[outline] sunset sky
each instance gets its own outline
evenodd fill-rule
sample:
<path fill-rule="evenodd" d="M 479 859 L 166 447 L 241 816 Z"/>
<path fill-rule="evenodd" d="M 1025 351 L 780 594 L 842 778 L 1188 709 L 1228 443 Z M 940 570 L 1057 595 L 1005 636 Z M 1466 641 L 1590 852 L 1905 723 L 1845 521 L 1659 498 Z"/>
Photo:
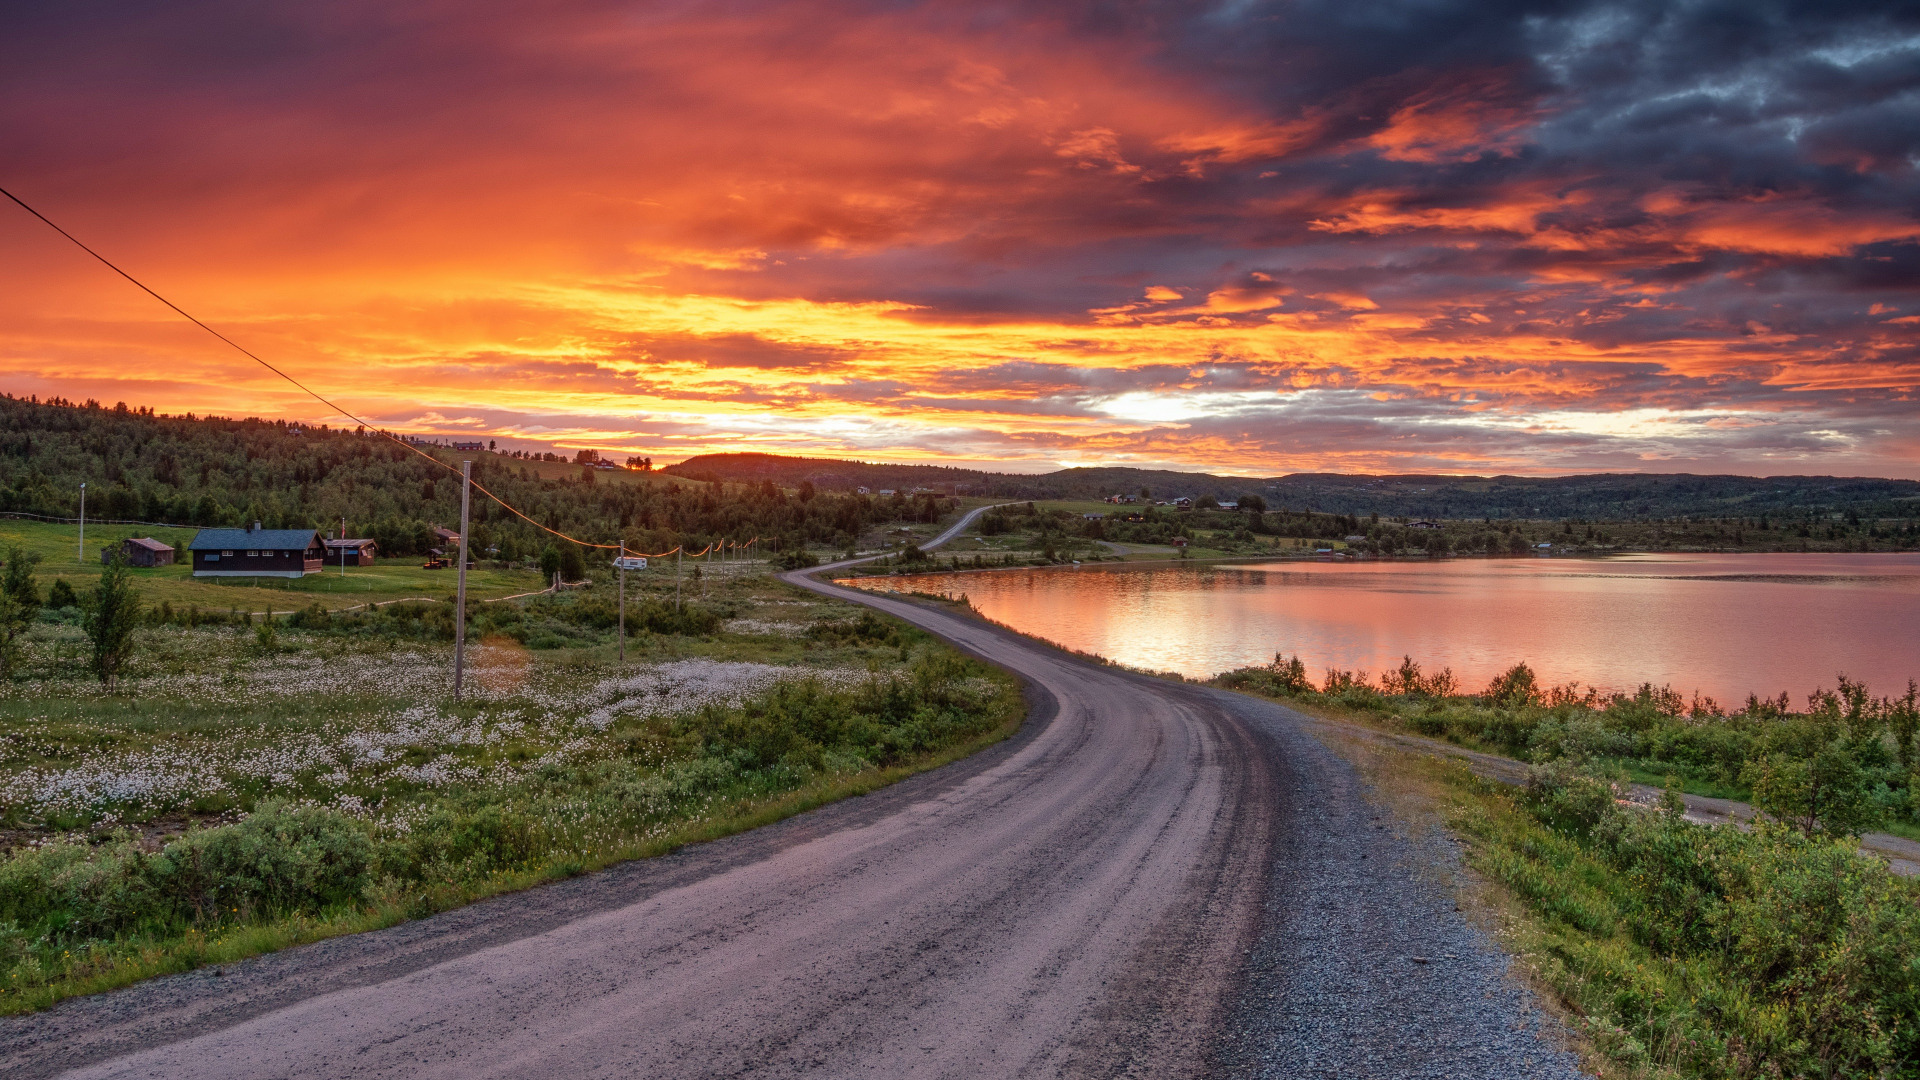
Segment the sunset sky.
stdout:
<path fill-rule="evenodd" d="M 1920 8 L 1883 3 L 1113 2 L 361 3 L 73 3 L 11 6 L 0 57 L 0 183 L 171 299 L 360 414 L 399 431 L 542 441 L 671 459 L 735 449 L 1040 470 L 1109 463 L 1267 474 L 1306 470 L 1542 473 L 1619 470 L 1920 476 Z M 0 205 L 0 391 L 337 423 L 340 419 L 163 308 L 9 203 Z"/>

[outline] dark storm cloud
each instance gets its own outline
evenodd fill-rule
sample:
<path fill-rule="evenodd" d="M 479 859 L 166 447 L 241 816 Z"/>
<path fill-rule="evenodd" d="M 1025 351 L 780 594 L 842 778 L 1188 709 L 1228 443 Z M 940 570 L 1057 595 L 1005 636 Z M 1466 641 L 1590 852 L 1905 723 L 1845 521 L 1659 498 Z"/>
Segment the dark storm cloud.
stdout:
<path fill-rule="evenodd" d="M 1346 442 L 1428 463 L 1527 458 L 1542 469 L 1631 461 L 1766 461 L 1797 454 L 1920 470 L 1913 401 L 1920 374 L 1920 8 L 1880 3 L 1580 2 L 773 2 L 636 6 L 610 3 L 267 6 L 209 1 L 21 6 L 0 43 L 0 134 L 22 183 L 235 321 L 306 311 L 272 333 L 355 324 L 315 351 L 385 365 L 396 386 L 432 367 L 531 398 L 544 389 L 578 397 L 578 427 L 605 423 L 622 395 L 654 411 L 787 410 L 841 439 L 849 418 L 867 417 L 895 452 L 1083 447 L 1176 461 L 1338 459 Z M 57 384 L 86 357 L 178 348 L 130 318 L 107 329 L 52 311 L 86 307 L 43 294 L 38 271 L 11 277 L 6 349 L 35 387 Z M 622 420 L 675 441 L 735 420 Z M 1143 401 L 1204 402 L 1197 417 L 1167 423 Z M 548 416 L 532 405 L 459 415 Z M 1602 422 L 1662 409 L 1673 419 Z"/>

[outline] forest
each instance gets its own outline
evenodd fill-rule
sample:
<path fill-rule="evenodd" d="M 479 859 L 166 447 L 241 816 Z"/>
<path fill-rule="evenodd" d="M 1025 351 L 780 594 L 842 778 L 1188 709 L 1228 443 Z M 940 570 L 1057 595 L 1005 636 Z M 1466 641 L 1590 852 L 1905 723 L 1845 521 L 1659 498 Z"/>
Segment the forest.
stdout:
<path fill-rule="evenodd" d="M 809 481 L 822 490 L 930 487 L 963 495 L 1028 500 L 1099 500 L 1115 494 L 1162 500 L 1211 496 L 1222 501 L 1256 493 L 1271 508 L 1332 514 L 1477 519 L 1642 521 L 1694 517 L 1797 517 L 1914 518 L 1920 505 L 1920 481 L 1822 476 L 1750 476 L 1631 473 L 1569 475 L 1553 477 L 1301 473 L 1261 478 L 1116 467 L 1066 469 L 1034 476 L 920 465 L 895 465 L 757 454 L 702 454 L 665 470 L 676 475 L 733 482 L 766 480 L 788 488 Z"/>
<path fill-rule="evenodd" d="M 67 520 L 77 515 L 79 486 L 86 482 L 88 519 L 188 526 L 238 526 L 257 521 L 271 528 L 318 528 L 335 536 L 343 517 L 348 535 L 376 539 L 385 555 L 419 555 L 435 544 L 432 525 L 457 526 L 461 508 L 456 456 L 442 447 L 403 445 L 382 432 L 254 419 L 157 415 L 150 409 L 0 396 L 0 511 Z M 799 554 L 806 544 L 850 547 L 861 532 L 883 521 L 934 521 L 950 504 L 931 495 L 888 498 L 822 493 L 802 482 L 792 494 L 771 483 L 712 483 L 606 466 L 590 451 L 568 461 L 553 453 L 521 456 L 485 451 L 472 453 L 474 480 L 546 527 L 590 543 L 625 542 L 641 552 L 661 552 L 683 543 L 696 548 L 723 539 L 744 543 L 759 537 L 762 549 Z M 552 538 L 476 492 L 472 506 L 472 540 L 477 551 L 508 561 L 538 556 Z"/>

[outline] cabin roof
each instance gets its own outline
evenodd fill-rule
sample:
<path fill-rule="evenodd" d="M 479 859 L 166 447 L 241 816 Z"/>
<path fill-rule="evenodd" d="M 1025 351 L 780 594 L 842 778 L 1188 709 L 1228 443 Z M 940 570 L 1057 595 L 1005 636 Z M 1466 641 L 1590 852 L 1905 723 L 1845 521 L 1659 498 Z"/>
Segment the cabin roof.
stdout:
<path fill-rule="evenodd" d="M 282 550 L 306 550 L 313 545 L 318 536 L 317 529 L 262 529 L 256 530 L 225 528 L 200 529 L 188 548 L 196 551 L 213 549 Z"/>

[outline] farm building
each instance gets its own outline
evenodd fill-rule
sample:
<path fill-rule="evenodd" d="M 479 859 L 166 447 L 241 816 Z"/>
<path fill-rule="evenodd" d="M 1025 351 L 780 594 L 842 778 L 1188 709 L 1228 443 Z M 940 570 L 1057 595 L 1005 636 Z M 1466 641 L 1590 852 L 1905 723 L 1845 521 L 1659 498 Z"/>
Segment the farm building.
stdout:
<path fill-rule="evenodd" d="M 195 577 L 272 577 L 295 578 L 323 569 L 326 550 L 316 529 L 284 529 L 266 530 L 256 521 L 251 527 L 244 529 L 213 528 L 200 530 L 189 546 L 192 556 L 192 572 Z"/>
<path fill-rule="evenodd" d="M 101 555 L 103 564 L 109 562 L 114 552 L 121 552 L 128 566 L 145 567 L 173 565 L 176 550 L 171 546 L 150 538 L 129 538 L 116 545 L 110 545 L 103 549 Z"/>
<path fill-rule="evenodd" d="M 327 567 L 352 566 L 374 566 L 377 550 L 377 543 L 371 539 L 349 539 L 328 539 L 324 541 L 326 552 L 326 563 Z"/>

